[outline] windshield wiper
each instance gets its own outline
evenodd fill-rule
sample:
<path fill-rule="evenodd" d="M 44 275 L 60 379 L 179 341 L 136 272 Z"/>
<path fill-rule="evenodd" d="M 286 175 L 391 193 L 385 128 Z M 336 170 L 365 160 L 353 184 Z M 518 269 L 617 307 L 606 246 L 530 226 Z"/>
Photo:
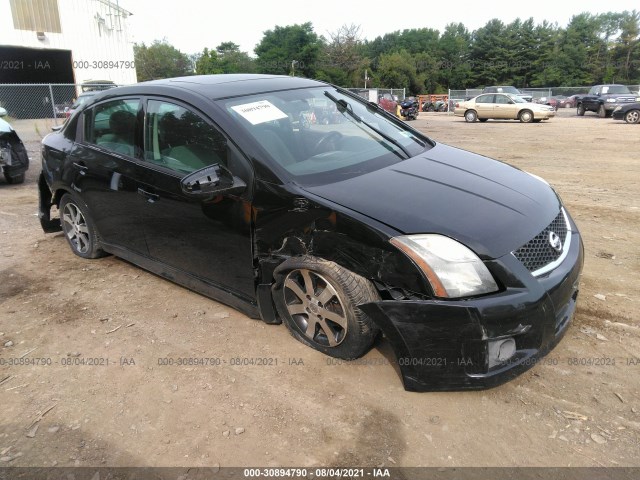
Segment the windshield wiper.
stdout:
<path fill-rule="evenodd" d="M 346 100 L 337 98 L 326 90 L 323 94 L 335 103 L 340 113 L 346 113 L 359 123 L 363 124 L 380 136 L 400 149 L 406 156 L 406 158 L 411 158 L 411 154 L 397 141 L 392 137 L 372 125 L 354 112 L 350 104 Z"/>

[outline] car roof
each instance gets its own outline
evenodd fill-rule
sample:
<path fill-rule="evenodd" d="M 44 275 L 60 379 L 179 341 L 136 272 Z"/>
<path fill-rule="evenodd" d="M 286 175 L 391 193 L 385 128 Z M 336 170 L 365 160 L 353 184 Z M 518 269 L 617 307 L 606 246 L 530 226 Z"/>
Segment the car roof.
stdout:
<path fill-rule="evenodd" d="M 254 74 L 221 74 L 217 75 L 199 75 L 180 77 L 142 82 L 137 84 L 100 91 L 94 101 L 98 101 L 114 96 L 144 94 L 158 94 L 179 91 L 190 92 L 198 94 L 213 100 L 259 93 L 327 85 L 327 83 L 300 77 Z"/>

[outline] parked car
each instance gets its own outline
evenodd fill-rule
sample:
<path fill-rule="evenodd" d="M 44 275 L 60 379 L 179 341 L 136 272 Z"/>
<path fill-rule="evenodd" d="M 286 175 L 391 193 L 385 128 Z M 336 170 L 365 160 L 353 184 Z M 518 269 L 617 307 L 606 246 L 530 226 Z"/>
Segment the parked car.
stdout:
<path fill-rule="evenodd" d="M 640 102 L 636 102 L 616 107 L 612 114 L 612 118 L 616 120 L 623 120 L 627 123 L 634 124 L 640 123 Z"/>
<path fill-rule="evenodd" d="M 564 107 L 564 103 L 568 97 L 561 95 L 555 95 L 557 96 L 544 97 L 540 97 L 536 103 L 538 103 L 550 106 L 557 110 Z"/>
<path fill-rule="evenodd" d="M 23 143 L 16 132 L 9 123 L 4 120 L 0 119 L 0 168 L 2 169 L 5 180 L 10 184 L 16 184 L 24 182 L 25 174 L 29 167 L 29 157 Z"/>
<path fill-rule="evenodd" d="M 394 96 L 389 93 L 384 93 L 386 94 L 379 95 L 378 101 L 378 105 L 387 111 L 395 115 L 397 110 L 398 103 L 398 99 Z"/>
<path fill-rule="evenodd" d="M 561 99 L 558 104 L 558 108 L 575 108 L 577 99 L 580 95 L 572 95 L 565 98 L 566 99 Z"/>
<path fill-rule="evenodd" d="M 555 109 L 552 107 L 524 101 L 522 98 L 508 94 L 499 94 L 482 94 L 468 101 L 457 103 L 454 111 L 454 115 L 459 116 L 463 116 L 467 122 L 474 122 L 477 120 L 484 122 L 490 119 L 510 119 L 519 120 L 524 123 L 535 122 L 537 123 L 555 116 Z"/>
<path fill-rule="evenodd" d="M 577 228 L 556 192 L 542 179 L 500 162 L 433 141 L 379 107 L 346 90 L 322 82 L 296 77 L 260 75 L 213 75 L 161 80 L 109 90 L 93 96 L 60 130 L 43 138 L 39 215 L 44 231 L 63 230 L 73 253 L 87 260 L 111 253 L 271 324 L 284 322 L 297 340 L 330 356 L 351 360 L 365 354 L 382 331 L 394 349 L 406 390 L 482 389 L 508 380 L 531 366 L 560 341 L 575 311 L 584 248 Z M 295 121 L 309 106 L 325 100 L 332 102 L 343 119 L 340 123 L 296 128 Z"/>
<path fill-rule="evenodd" d="M 626 85 L 610 84 L 598 85 L 592 87 L 587 95 L 579 97 L 577 101 L 577 115 L 582 116 L 588 111 L 596 112 L 600 118 L 604 118 L 608 116 L 619 106 L 640 101 L 640 97 L 630 91 Z"/>
<path fill-rule="evenodd" d="M 54 106 L 54 110 L 56 115 L 56 117 L 60 117 L 67 118 L 68 115 L 67 115 L 73 104 L 68 102 L 66 103 L 55 104 Z"/>
<path fill-rule="evenodd" d="M 80 86 L 83 92 L 94 91 L 99 91 L 117 87 L 117 85 L 112 81 L 110 80 L 88 80 L 83 82 Z"/>
<path fill-rule="evenodd" d="M 503 93 L 508 94 L 519 97 L 528 102 L 532 102 L 533 96 L 529 94 L 522 92 L 513 86 L 490 86 L 483 89 L 482 93 Z"/>

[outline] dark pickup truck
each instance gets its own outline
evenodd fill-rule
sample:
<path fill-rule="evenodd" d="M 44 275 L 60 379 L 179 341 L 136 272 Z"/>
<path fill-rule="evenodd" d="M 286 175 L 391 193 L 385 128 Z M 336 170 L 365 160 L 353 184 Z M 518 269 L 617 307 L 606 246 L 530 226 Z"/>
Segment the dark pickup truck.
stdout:
<path fill-rule="evenodd" d="M 576 105 L 578 115 L 583 116 L 586 111 L 596 112 L 600 118 L 604 118 L 611 115 L 612 111 L 618 106 L 638 101 L 638 95 L 631 92 L 625 85 L 611 84 L 605 85 L 597 85 L 592 87 L 587 95 L 578 97 Z"/>

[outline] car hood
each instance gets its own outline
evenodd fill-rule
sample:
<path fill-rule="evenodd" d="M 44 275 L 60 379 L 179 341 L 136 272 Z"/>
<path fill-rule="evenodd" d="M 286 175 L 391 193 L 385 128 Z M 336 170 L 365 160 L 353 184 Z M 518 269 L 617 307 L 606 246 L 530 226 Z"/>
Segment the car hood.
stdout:
<path fill-rule="evenodd" d="M 303 187 L 306 191 L 383 223 L 403 234 L 440 233 L 462 242 L 483 258 L 497 258 L 517 249 L 547 227 L 559 212 L 560 200 L 548 184 L 527 173 L 501 162 L 442 144 L 437 145 L 423 154 L 382 169 L 336 183 Z"/>

